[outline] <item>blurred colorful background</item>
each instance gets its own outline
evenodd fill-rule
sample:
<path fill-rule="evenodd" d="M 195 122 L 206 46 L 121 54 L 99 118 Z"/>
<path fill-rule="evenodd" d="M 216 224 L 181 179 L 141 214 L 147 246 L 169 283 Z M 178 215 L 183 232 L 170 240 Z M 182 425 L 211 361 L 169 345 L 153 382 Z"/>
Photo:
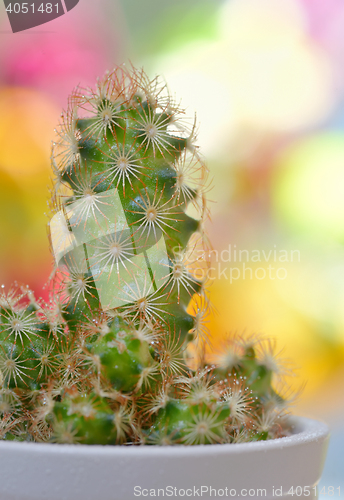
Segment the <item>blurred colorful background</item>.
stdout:
<path fill-rule="evenodd" d="M 196 110 L 199 126 L 198 143 L 215 179 L 210 193 L 212 221 L 208 228 L 213 246 L 213 278 L 210 290 L 215 308 L 208 325 L 216 342 L 230 332 L 262 333 L 277 340 L 277 350 L 284 348 L 282 357 L 291 358 L 298 368 L 293 386 L 296 390 L 305 382 L 305 389 L 295 405 L 295 413 L 326 419 L 331 425 L 333 434 L 322 486 L 344 487 L 340 464 L 343 460 L 344 436 L 344 27 L 344 4 L 343 0 L 136 0 L 82 0 L 72 11 L 46 25 L 12 35 L 3 5 L 0 11 L 0 283 L 8 286 L 15 280 L 29 284 L 39 296 L 47 297 L 46 283 L 52 268 L 46 232 L 50 145 L 61 109 L 74 85 L 93 85 L 96 78 L 115 65 L 125 62 L 144 67 L 151 76 L 161 74 L 192 117 Z"/>

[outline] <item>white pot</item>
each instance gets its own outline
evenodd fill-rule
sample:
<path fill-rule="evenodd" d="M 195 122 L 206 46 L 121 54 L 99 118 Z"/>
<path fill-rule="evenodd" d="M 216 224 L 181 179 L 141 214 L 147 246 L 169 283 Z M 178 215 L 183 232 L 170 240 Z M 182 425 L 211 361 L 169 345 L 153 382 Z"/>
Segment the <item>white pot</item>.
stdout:
<path fill-rule="evenodd" d="M 295 434 L 289 437 L 262 442 L 237 444 L 163 447 L 153 446 L 136 447 L 41 444 L 0 441 L 0 500 L 128 500 L 139 498 L 164 498 L 232 498 L 239 497 L 276 499 L 294 488 L 294 497 L 312 499 L 316 498 L 315 486 L 320 479 L 325 459 L 329 436 L 329 429 L 324 423 L 299 417 L 294 419 Z"/>

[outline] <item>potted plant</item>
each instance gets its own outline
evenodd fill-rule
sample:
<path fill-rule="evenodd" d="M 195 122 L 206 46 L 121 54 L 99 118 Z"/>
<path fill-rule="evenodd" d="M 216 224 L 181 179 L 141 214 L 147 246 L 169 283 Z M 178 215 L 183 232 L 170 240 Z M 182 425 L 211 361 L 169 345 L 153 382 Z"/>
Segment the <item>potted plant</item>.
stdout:
<path fill-rule="evenodd" d="M 63 113 L 52 150 L 53 181 L 50 228 L 50 242 L 55 261 L 50 304 L 37 300 L 29 289 L 19 285 L 0 295 L 0 471 L 0 499 L 127 499 L 139 496 L 236 496 L 269 497 L 291 495 L 315 497 L 326 450 L 329 429 L 323 424 L 305 419 L 290 419 L 288 411 L 289 396 L 283 385 L 276 386 L 276 376 L 282 383 L 284 371 L 275 358 L 273 342 L 257 337 L 230 336 L 219 351 L 212 351 L 207 322 L 210 306 L 207 284 L 209 244 L 203 224 L 208 215 L 206 200 L 209 173 L 195 144 L 195 125 L 187 126 L 184 113 L 157 78 L 150 81 L 143 71 L 119 67 L 97 82 L 96 90 L 76 89 L 69 99 L 67 111 Z"/>

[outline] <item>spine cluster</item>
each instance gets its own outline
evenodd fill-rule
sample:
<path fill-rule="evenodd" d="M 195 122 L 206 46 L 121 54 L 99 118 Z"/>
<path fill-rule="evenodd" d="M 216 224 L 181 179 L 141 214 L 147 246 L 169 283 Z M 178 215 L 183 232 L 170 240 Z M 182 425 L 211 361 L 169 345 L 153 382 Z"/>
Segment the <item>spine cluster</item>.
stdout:
<path fill-rule="evenodd" d="M 195 144 L 195 124 L 189 126 L 182 110 L 158 79 L 150 81 L 144 72 L 119 67 L 97 82 L 96 90 L 76 89 L 69 99 L 67 111 L 62 114 L 52 151 L 52 165 L 54 176 L 50 238 L 55 264 L 51 301 L 48 305 L 36 300 L 29 288 L 15 287 L 0 296 L 0 439 L 47 441 L 61 443 L 105 444 L 209 444 L 274 438 L 286 434 L 286 390 L 276 390 L 275 375 L 282 379 L 285 373 L 276 359 L 272 343 L 257 339 L 229 338 L 220 351 L 210 353 L 207 320 L 210 305 L 206 288 L 208 242 L 204 230 L 204 222 L 207 217 L 206 194 L 209 183 L 208 171 Z"/>

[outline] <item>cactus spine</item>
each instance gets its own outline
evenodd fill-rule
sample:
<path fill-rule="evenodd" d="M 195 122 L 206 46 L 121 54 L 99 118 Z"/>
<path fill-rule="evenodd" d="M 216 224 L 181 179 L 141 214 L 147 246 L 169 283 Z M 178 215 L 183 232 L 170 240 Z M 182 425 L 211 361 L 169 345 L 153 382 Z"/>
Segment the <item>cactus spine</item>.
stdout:
<path fill-rule="evenodd" d="M 0 438 L 90 444 L 207 444 L 276 437 L 284 433 L 285 397 L 272 388 L 272 375 L 280 369 L 273 359 L 271 344 L 264 350 L 262 340 L 231 339 L 219 354 L 203 354 L 199 362 L 192 359 L 193 352 L 202 350 L 209 339 L 205 322 L 209 304 L 205 290 L 207 270 L 207 241 L 204 231 L 204 220 L 207 216 L 206 197 L 208 172 L 195 145 L 195 126 L 188 127 L 181 110 L 158 79 L 150 81 L 143 71 L 119 67 L 97 82 L 96 90 L 76 89 L 69 99 L 67 111 L 63 113 L 52 150 L 54 185 L 52 192 L 53 215 L 50 222 L 50 239 L 56 266 L 51 302 L 47 305 L 35 300 L 29 289 L 20 287 L 0 296 L 0 415 L 2 419 Z"/>

